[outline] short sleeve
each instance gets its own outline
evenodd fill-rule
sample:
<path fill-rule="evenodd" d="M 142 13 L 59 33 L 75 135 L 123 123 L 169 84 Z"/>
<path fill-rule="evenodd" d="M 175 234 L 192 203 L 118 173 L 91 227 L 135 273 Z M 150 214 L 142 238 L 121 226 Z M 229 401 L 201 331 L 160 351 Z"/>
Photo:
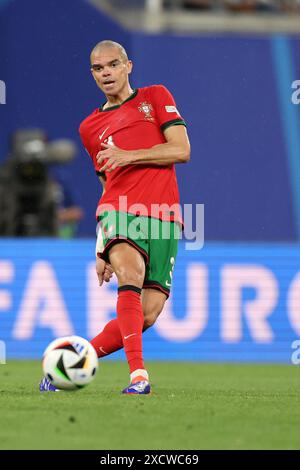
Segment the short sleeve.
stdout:
<path fill-rule="evenodd" d="M 162 85 L 153 85 L 152 90 L 153 101 L 155 105 L 156 116 L 161 130 L 162 132 L 169 127 L 175 125 L 182 125 L 187 126 L 184 120 L 177 109 L 175 101 L 172 95 L 168 89 Z"/>

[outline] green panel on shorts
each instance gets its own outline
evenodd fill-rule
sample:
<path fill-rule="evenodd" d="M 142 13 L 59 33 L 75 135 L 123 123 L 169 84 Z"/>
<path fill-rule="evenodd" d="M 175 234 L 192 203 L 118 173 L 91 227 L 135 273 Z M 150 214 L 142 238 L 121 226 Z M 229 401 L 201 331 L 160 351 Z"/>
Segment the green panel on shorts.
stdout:
<path fill-rule="evenodd" d="M 144 287 L 151 287 L 156 288 L 168 294 L 171 287 L 172 280 L 172 276 L 178 248 L 178 241 L 181 237 L 181 228 L 176 222 L 168 222 L 148 217 L 132 215 L 125 212 L 114 211 L 112 212 L 104 212 L 99 218 L 103 238 L 104 252 L 103 257 L 107 259 L 107 252 L 115 239 L 125 239 L 132 243 L 144 256 L 147 263 L 146 268 Z"/>

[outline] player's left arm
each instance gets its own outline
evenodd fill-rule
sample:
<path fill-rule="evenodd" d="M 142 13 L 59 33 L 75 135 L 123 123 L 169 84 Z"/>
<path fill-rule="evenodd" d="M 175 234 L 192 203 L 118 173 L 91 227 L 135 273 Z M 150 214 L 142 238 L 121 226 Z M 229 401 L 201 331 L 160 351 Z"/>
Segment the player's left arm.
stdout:
<path fill-rule="evenodd" d="M 185 163 L 189 161 L 190 157 L 190 145 L 189 140 L 185 126 L 177 124 L 166 128 L 164 134 L 166 142 L 161 144 L 156 145 L 151 148 L 147 149 L 134 150 L 130 151 L 123 150 L 113 145 L 102 144 L 103 150 L 98 153 L 97 158 L 99 165 L 105 160 L 107 160 L 101 171 L 105 171 L 109 172 L 120 166 L 125 166 L 131 164 L 141 164 L 164 165 L 168 165 L 176 163 Z"/>

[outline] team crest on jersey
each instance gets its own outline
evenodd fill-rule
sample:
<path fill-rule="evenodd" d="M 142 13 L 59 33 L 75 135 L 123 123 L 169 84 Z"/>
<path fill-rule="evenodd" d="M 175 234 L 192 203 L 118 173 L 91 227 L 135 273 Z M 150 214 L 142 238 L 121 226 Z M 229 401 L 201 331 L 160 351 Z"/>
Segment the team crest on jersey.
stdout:
<path fill-rule="evenodd" d="M 138 106 L 139 111 L 144 113 L 145 114 L 145 118 L 148 119 L 152 120 L 154 119 L 151 114 L 151 113 L 153 110 L 153 108 L 151 104 L 146 102 L 142 102 L 141 104 L 140 102 L 139 108 Z"/>

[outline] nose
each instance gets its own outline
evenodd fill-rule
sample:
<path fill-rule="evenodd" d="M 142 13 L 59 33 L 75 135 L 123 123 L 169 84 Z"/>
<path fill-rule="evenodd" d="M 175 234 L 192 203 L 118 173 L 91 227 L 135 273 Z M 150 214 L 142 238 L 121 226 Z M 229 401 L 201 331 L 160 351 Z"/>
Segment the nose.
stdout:
<path fill-rule="evenodd" d="M 110 70 L 109 68 L 105 66 L 103 69 L 103 76 L 107 77 L 108 76 L 110 75 Z"/>

